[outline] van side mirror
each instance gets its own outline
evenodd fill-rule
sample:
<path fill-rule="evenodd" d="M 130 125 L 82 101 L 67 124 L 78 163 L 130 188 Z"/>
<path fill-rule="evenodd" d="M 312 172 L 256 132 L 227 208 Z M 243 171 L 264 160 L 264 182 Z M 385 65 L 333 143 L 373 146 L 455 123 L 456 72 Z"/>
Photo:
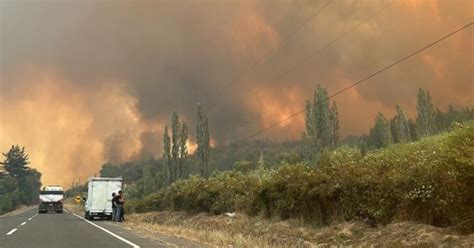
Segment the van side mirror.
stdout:
<path fill-rule="evenodd" d="M 87 199 L 86 197 L 83 197 L 83 198 L 84 203 Z"/>

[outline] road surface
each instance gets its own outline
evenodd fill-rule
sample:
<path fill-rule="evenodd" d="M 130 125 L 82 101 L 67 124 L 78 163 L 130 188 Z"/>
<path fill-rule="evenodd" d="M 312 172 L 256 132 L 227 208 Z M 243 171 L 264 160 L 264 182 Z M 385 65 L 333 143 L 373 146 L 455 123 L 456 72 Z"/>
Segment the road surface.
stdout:
<path fill-rule="evenodd" d="M 33 247 L 38 248 L 80 248 L 105 248 L 109 247 L 113 248 L 138 247 L 144 248 L 153 247 L 177 247 L 178 245 L 162 242 L 158 240 L 143 237 L 123 227 L 119 224 L 108 221 L 96 221 L 90 222 L 77 215 L 67 212 L 60 214 L 53 213 L 45 214 L 38 214 L 38 208 L 33 208 L 11 216 L 0 217 L 0 247 L 10 248 L 29 248 Z"/>

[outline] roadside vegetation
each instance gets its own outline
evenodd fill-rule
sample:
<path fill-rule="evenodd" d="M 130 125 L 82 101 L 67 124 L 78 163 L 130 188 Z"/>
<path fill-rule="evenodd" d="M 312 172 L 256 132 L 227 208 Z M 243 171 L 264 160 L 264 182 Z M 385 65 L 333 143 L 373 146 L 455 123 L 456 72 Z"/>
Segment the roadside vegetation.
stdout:
<path fill-rule="evenodd" d="M 317 167 L 304 164 L 288 164 L 272 169 L 263 169 L 245 173 L 238 171 L 218 172 L 206 179 L 199 176 L 193 176 L 186 180 L 181 180 L 146 197 L 128 203 L 129 209 L 138 212 L 161 211 L 168 210 L 219 214 L 238 211 L 253 216 L 257 215 L 270 218 L 275 217 L 279 219 L 303 219 L 322 226 L 341 221 L 360 220 L 372 226 L 388 224 L 396 220 L 411 221 L 443 227 L 456 226 L 471 232 L 474 226 L 472 207 L 474 203 L 474 192 L 472 185 L 474 178 L 474 122 L 468 122 L 463 124 L 457 124 L 452 131 L 424 139 L 414 143 L 401 144 L 370 152 L 364 156 L 358 149 L 344 146 L 324 155 Z"/>
<path fill-rule="evenodd" d="M 4 156 L 3 162 L 0 162 L 0 215 L 13 210 L 22 205 L 28 205 L 37 204 L 39 192 L 41 185 L 41 173 L 36 170 L 29 167 L 29 159 L 24 148 L 21 148 L 17 145 L 13 145 L 9 151 L 1 154 Z"/>
<path fill-rule="evenodd" d="M 196 138 L 198 147 L 195 153 L 187 154 L 188 127 L 174 112 L 171 119 L 171 135 L 167 127 L 163 139 L 164 148 L 160 158 L 125 163 L 117 165 L 108 163 L 102 167 L 101 176 L 108 177 L 123 176 L 126 183 L 127 213 L 138 213 L 137 219 L 147 216 L 153 219 L 143 219 L 144 224 L 153 225 L 156 213 L 183 213 L 190 218 L 197 216 L 242 216 L 251 222 L 295 221 L 311 228 L 328 228 L 346 223 L 365 226 L 353 232 L 366 232 L 370 228 L 381 228 L 402 222 L 440 227 L 461 233 L 473 234 L 474 228 L 474 184 L 474 107 L 466 107 L 458 110 L 450 105 L 445 113 L 433 105 L 429 91 L 420 89 L 417 94 L 417 115 L 413 118 L 408 117 L 402 107 L 397 105 L 394 117 L 388 118 L 382 113 L 378 113 L 373 126 L 366 135 L 348 137 L 341 140 L 339 136 L 339 122 L 337 105 L 328 101 L 328 94 L 324 88 L 318 86 L 312 99 L 306 103 L 306 127 L 301 140 L 280 142 L 268 140 L 245 140 L 218 147 L 210 147 L 210 130 L 204 110 L 199 104 L 197 110 Z M 164 221 L 157 221 L 172 228 L 184 228 Z M 247 235 L 243 228 L 239 235 Z M 286 231 L 299 227 L 291 226 Z M 70 190 L 80 190 L 79 186 Z M 280 244 L 265 240 L 274 245 Z"/>

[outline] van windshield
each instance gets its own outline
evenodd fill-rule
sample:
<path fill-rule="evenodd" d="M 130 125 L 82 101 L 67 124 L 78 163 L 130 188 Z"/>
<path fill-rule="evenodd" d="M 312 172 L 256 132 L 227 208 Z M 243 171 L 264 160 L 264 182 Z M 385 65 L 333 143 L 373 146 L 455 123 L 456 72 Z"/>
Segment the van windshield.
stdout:
<path fill-rule="evenodd" d="M 62 191 L 40 191 L 40 195 L 62 195 L 65 193 Z"/>

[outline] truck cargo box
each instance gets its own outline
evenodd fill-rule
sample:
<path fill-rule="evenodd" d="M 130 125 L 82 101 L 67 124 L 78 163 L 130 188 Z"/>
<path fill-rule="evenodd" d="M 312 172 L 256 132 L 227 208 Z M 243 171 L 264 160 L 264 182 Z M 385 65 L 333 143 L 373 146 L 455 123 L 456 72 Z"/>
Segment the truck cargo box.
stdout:
<path fill-rule="evenodd" d="M 118 191 L 122 189 L 122 178 L 110 178 L 90 177 L 88 183 L 88 192 L 87 197 L 85 203 L 85 218 L 91 220 L 96 217 L 112 219 L 112 193 L 118 193 Z"/>

